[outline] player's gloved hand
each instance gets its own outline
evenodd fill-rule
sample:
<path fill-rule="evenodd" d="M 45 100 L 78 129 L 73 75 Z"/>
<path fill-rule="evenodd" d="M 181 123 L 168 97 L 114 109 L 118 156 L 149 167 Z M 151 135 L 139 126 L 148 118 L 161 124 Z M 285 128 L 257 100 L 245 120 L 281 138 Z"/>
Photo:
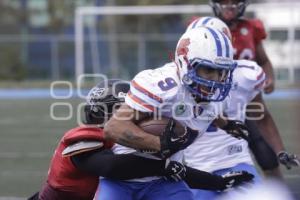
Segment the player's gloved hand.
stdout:
<path fill-rule="evenodd" d="M 180 163 L 175 161 L 170 161 L 168 158 L 166 161 L 165 168 L 165 172 L 164 178 L 168 180 L 175 181 L 177 182 L 183 180 L 186 176 L 186 169 L 184 165 Z"/>
<path fill-rule="evenodd" d="M 283 165 L 288 169 L 290 169 L 294 166 L 300 166 L 300 161 L 295 154 L 291 154 L 285 151 L 282 151 L 277 154 L 277 155 L 279 162 Z"/>
<path fill-rule="evenodd" d="M 252 174 L 245 171 L 231 171 L 233 172 L 229 172 L 223 175 L 222 176 L 224 183 L 224 190 L 234 187 L 238 186 L 247 182 L 251 182 L 254 177 Z"/>
<path fill-rule="evenodd" d="M 160 140 L 161 150 L 159 153 L 161 158 L 166 158 L 179 151 L 185 148 L 190 144 L 192 139 L 194 139 L 193 137 L 191 140 L 191 135 L 195 135 L 195 131 L 187 127 L 185 127 L 185 133 L 181 135 L 176 134 L 175 129 L 176 125 L 176 121 L 174 119 L 170 119 L 165 129 L 163 134 L 160 136 Z"/>
<path fill-rule="evenodd" d="M 248 135 L 249 137 L 249 133 L 248 129 L 244 123 L 240 121 L 236 120 L 228 120 L 226 125 L 222 128 L 224 130 L 229 134 L 232 136 L 237 138 L 240 139 L 242 138 L 248 141 L 249 140 Z"/>

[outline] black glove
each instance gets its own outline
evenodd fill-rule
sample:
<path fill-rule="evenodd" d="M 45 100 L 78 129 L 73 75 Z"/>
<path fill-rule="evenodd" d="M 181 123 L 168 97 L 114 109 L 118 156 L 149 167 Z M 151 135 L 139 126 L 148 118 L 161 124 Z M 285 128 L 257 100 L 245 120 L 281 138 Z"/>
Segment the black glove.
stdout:
<path fill-rule="evenodd" d="M 183 180 L 186 176 L 186 169 L 184 165 L 180 163 L 179 162 L 166 160 L 165 175 L 164 177 L 165 179 L 177 182 Z"/>
<path fill-rule="evenodd" d="M 234 137 L 238 138 L 239 139 L 243 138 L 244 139 L 247 141 L 249 140 L 249 136 L 248 138 L 249 133 L 248 129 L 244 123 L 240 121 L 236 120 L 228 120 L 227 125 L 225 125 L 222 129 L 226 131 L 226 132 Z"/>
<path fill-rule="evenodd" d="M 186 130 L 185 132 L 182 136 L 178 136 L 175 132 L 176 122 L 174 119 L 170 119 L 163 133 L 160 137 L 160 140 L 161 150 L 159 153 L 161 158 L 166 158 L 170 156 L 180 150 L 184 149 L 189 140 L 189 136 L 190 132 L 188 132 L 192 129 L 188 129 L 186 126 Z"/>
<path fill-rule="evenodd" d="M 279 162 L 283 165 L 288 169 L 291 169 L 293 165 L 294 166 L 300 166 L 300 162 L 296 155 L 295 154 L 291 154 L 287 152 L 283 151 L 282 151 L 277 154 L 277 155 Z"/>
<path fill-rule="evenodd" d="M 245 171 L 231 171 L 233 172 L 229 172 L 223 175 L 222 176 L 224 183 L 224 190 L 234 187 L 238 186 L 244 183 L 249 182 L 254 178 L 254 175 Z"/>

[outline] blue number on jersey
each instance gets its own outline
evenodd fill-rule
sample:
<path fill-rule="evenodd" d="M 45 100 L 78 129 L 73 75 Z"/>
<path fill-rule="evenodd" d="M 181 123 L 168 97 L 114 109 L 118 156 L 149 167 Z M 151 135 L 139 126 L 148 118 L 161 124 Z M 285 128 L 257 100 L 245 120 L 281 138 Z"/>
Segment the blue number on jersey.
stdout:
<path fill-rule="evenodd" d="M 177 84 L 173 78 L 169 77 L 164 80 L 164 81 L 162 80 L 158 82 L 158 85 L 162 91 L 166 91 L 171 89 L 177 86 Z"/>

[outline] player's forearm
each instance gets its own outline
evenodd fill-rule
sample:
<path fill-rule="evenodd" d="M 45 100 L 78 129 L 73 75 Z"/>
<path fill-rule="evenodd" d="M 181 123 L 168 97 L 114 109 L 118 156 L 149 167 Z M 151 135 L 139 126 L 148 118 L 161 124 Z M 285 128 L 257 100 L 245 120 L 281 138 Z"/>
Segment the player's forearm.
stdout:
<path fill-rule="evenodd" d="M 262 64 L 261 65 L 261 66 L 263 69 L 268 79 L 269 78 L 273 80 L 274 80 L 274 73 L 272 65 L 269 59 L 268 59 Z"/>
<path fill-rule="evenodd" d="M 186 178 L 184 179 L 190 188 L 195 189 L 214 190 L 223 190 L 225 186 L 224 187 L 224 182 L 222 178 L 222 177 L 203 171 L 202 171 L 192 168 L 186 166 Z"/>
<path fill-rule="evenodd" d="M 163 176 L 165 168 L 165 160 L 157 160 L 149 159 L 133 155 L 134 154 L 126 154 L 116 155 L 107 153 L 104 151 L 94 151 L 72 156 L 72 160 L 75 166 L 79 169 L 88 173 L 92 175 L 105 177 L 113 179 L 124 180 L 136 178 L 141 178 L 151 176 Z"/>
<path fill-rule="evenodd" d="M 112 118 L 111 119 L 104 127 L 104 132 L 106 139 L 109 139 L 114 141 L 119 144 L 133 148 L 138 149 L 146 149 L 158 151 L 160 150 L 160 141 L 159 137 L 146 133 L 132 122 L 127 120 L 119 120 Z"/>
<path fill-rule="evenodd" d="M 272 64 L 266 53 L 262 43 L 261 43 L 256 46 L 257 51 L 256 52 L 256 59 L 257 63 L 261 66 L 266 74 L 267 78 L 269 78 L 274 79 L 274 75 L 273 68 Z"/>

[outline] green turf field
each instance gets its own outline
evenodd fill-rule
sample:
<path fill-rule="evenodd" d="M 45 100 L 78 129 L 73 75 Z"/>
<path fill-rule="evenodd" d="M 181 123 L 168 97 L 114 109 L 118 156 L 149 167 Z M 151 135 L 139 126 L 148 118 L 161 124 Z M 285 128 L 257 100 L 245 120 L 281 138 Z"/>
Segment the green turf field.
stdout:
<path fill-rule="evenodd" d="M 76 126 L 76 119 L 74 116 L 71 120 L 63 121 L 55 121 L 50 118 L 50 105 L 55 101 L 50 99 L 33 100 L 0 100 L 0 125 L 1 131 L 0 146 L 0 197 L 6 196 L 19 197 L 27 197 L 32 193 L 40 189 L 41 185 L 47 174 L 48 165 L 53 151 L 59 139 L 66 130 Z M 278 125 L 287 148 L 287 149 L 300 155 L 300 133 L 299 135 L 300 125 L 299 120 L 300 102 L 295 100 L 290 100 L 282 101 L 278 100 L 268 101 L 269 107 Z M 282 169 L 292 190 L 300 197 L 299 189 L 300 187 L 300 169 L 289 171 Z M 76 113 L 76 104 L 81 100 L 71 100 Z M 63 116 L 66 111 L 62 109 L 55 114 Z"/>

